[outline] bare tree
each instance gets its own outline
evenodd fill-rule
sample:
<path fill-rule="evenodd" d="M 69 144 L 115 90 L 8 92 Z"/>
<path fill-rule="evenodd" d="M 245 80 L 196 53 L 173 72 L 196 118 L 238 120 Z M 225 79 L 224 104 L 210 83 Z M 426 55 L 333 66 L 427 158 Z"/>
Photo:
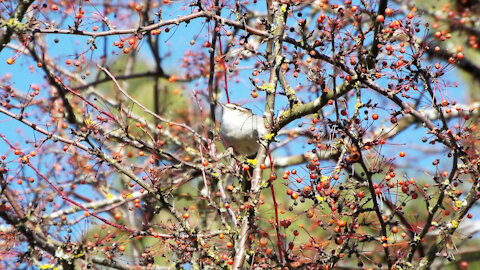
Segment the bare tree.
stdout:
<path fill-rule="evenodd" d="M 377 1 L 302 1 L 298 0 L 236 1 L 205 0 L 191 1 L 29 1 L 0 1 L 0 51 L 5 62 L 0 79 L 0 195 L 0 256 L 2 268 L 125 269 L 171 269 L 185 267 L 196 269 L 426 269 L 450 265 L 464 269 L 477 259 L 473 236 L 478 230 L 471 211 L 479 197 L 478 104 L 459 95 L 459 80 L 454 76 L 459 68 L 474 82 L 480 70 L 474 59 L 478 49 L 477 7 L 474 1 L 459 1 L 442 7 L 428 8 L 407 2 Z"/>

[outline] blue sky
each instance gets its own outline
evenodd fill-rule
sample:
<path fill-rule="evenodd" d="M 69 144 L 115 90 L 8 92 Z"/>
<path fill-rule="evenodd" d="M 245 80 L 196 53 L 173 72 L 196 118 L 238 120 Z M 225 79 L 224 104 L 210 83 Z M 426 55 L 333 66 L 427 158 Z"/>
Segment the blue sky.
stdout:
<path fill-rule="evenodd" d="M 183 23 L 176 27 L 172 27 L 169 33 L 161 32 L 160 52 L 164 55 L 168 52 L 170 57 L 163 59 L 163 68 L 168 72 L 185 72 L 177 68 L 182 62 L 185 50 L 198 50 L 198 46 L 189 46 L 191 40 L 196 40 L 197 45 L 203 44 L 204 40 L 209 38 L 207 29 L 214 24 L 206 25 L 204 19 L 197 19 L 187 25 Z M 48 45 L 51 56 L 59 64 L 65 67 L 64 61 L 68 58 L 74 58 L 83 52 L 89 47 L 85 44 L 89 37 L 50 34 L 42 36 Z M 0 64 L 0 76 L 11 75 L 12 86 L 24 92 L 33 84 L 42 85 L 44 72 L 35 67 L 35 73 L 29 72 L 29 66 L 33 64 L 28 56 L 19 55 L 14 65 Z M 263 93 L 259 93 L 259 99 L 250 98 L 250 94 L 253 87 L 248 79 L 251 74 L 252 70 L 248 69 L 240 72 L 239 81 L 229 80 L 228 85 L 231 101 L 248 107 L 260 115 L 263 111 Z M 24 138 L 35 137 L 30 129 L 14 120 L 8 119 L 5 115 L 0 115 L 0 130 L 12 141 L 18 141 L 22 143 Z M 383 147 L 388 152 L 389 148 L 392 153 L 398 152 L 412 142 L 411 138 L 417 138 L 416 143 L 423 136 L 425 131 L 421 128 L 411 128 L 395 138 L 390 146 Z M 110 37 L 95 40 L 99 49 L 93 53 L 88 52 L 85 57 L 95 59 L 103 52 L 104 41 L 107 41 L 107 52 L 111 60 L 114 56 L 111 52 L 122 54 L 120 50 L 110 45 L 119 37 Z M 442 89 L 444 94 L 460 103 L 467 101 L 466 89 L 460 80 L 460 84 L 457 88 L 451 87 Z M 189 12 L 189 9 L 183 10 L 180 4 L 175 4 L 163 9 L 162 15 L 163 19 L 170 19 Z M 408 151 L 418 157 L 417 162 L 422 166 L 431 167 L 431 161 L 435 158 L 422 154 L 421 150 L 412 149 Z M 207 78 L 201 78 L 192 82 L 186 89 L 186 94 L 190 95 L 196 89 L 206 87 Z M 148 63 L 153 64 L 151 53 L 146 44 L 142 44 L 140 48 L 140 58 Z M 306 84 L 305 77 L 300 74 L 299 78 L 288 78 L 293 89 L 299 84 Z M 363 96 L 364 102 L 370 98 L 383 104 L 385 100 L 379 95 L 371 92 Z M 452 70 L 447 73 L 443 80 L 454 82 L 458 80 L 459 76 L 456 71 Z M 0 63 L 6 63 L 6 59 L 13 56 L 14 52 L 7 48 L 0 55 Z M 295 154 L 305 152 L 298 142 L 291 145 L 289 152 Z M 390 104 L 376 111 L 381 116 L 386 116 L 394 106 Z M 276 107 L 277 113 L 286 106 L 286 99 L 280 95 Z M 93 16 L 96 10 L 85 6 L 87 16 Z M 242 62 L 242 66 L 253 66 L 255 59 Z M 8 145 L 0 142 L 0 152 L 4 152 L 8 149 Z M 221 15 L 233 18 L 226 7 Z M 294 15 L 288 21 L 291 26 L 298 17 Z M 268 80 L 268 74 L 257 76 L 262 80 Z M 311 100 L 308 95 L 303 94 L 305 102 Z M 258 3 L 256 7 L 264 10 L 263 4 Z M 74 22 L 66 20 L 63 27 Z M 26 112 L 36 114 L 41 112 L 27 110 Z M 290 127 L 295 127 L 299 121 L 295 121 Z M 301 122 L 309 123 L 309 119 L 302 119 Z M 279 155 L 286 154 L 285 150 L 276 154 Z M 111 17 L 110 21 L 115 22 L 116 18 Z M 88 30 L 93 25 L 85 25 Z M 222 40 L 226 45 L 226 36 Z M 58 43 L 52 42 L 58 38 Z M 225 95 L 223 95 L 223 102 L 225 102 Z M 47 89 L 41 92 L 46 94 Z M 120 18 L 123 13 L 119 13 Z M 202 48 L 206 54 L 206 49 Z M 23 132 L 18 132 L 20 128 Z"/>
<path fill-rule="evenodd" d="M 203 19 L 199 19 L 190 23 L 186 28 L 185 23 L 173 28 L 169 33 L 161 32 L 161 52 L 166 54 L 167 50 L 171 55 L 163 61 L 163 68 L 168 72 L 178 71 L 177 67 L 179 66 L 184 55 L 184 48 L 195 50 L 199 48 L 188 45 L 192 39 L 198 39 L 197 44 L 202 44 L 207 35 L 206 26 Z M 33 64 L 28 56 L 20 55 L 14 65 L 7 65 L 6 60 L 15 54 L 8 48 L 3 50 L 0 56 L 0 77 L 4 77 L 7 73 L 11 75 L 12 86 L 24 92 L 33 84 L 41 85 L 43 81 L 43 74 L 36 66 L 34 74 L 29 71 L 29 65 Z M 76 36 L 58 35 L 46 35 L 45 38 L 53 58 L 57 56 L 66 56 L 58 59 L 58 63 L 64 66 L 65 59 L 79 54 L 86 49 L 85 41 L 89 38 Z M 256 113 L 263 113 L 263 92 L 256 101 L 249 96 L 252 88 L 248 78 L 253 70 L 246 70 L 241 72 L 240 82 L 229 81 L 230 99 L 234 102 L 242 104 L 250 108 Z M 0 114 L 0 131 L 11 141 L 23 143 L 26 138 L 32 138 L 36 136 L 30 129 L 14 120 L 9 119 L 4 115 Z M 409 146 L 414 138 L 417 145 L 421 137 L 425 135 L 425 130 L 421 128 L 411 128 L 393 140 L 392 145 L 385 147 L 386 152 L 395 153 Z M 432 169 L 431 162 L 440 155 L 431 156 L 423 153 L 421 149 L 411 149 L 408 153 L 415 157 L 416 165 L 410 175 L 423 174 L 420 168 L 424 167 L 427 171 Z M 450 87 L 442 90 L 444 94 L 460 103 L 467 102 L 467 93 L 465 85 L 460 81 L 457 88 Z M 187 12 L 180 9 L 178 5 L 173 5 L 172 7 L 165 9 L 162 15 L 164 19 L 174 18 Z M 189 95 L 196 88 L 195 83 L 199 83 L 200 87 L 205 87 L 207 80 L 203 78 L 195 81 L 186 88 Z M 142 60 L 152 63 L 150 52 L 144 43 L 142 47 Z M 291 153 L 295 154 L 305 152 L 300 141 L 291 145 Z M 451 82 L 456 82 L 460 76 L 453 70 L 448 72 L 444 79 Z M 305 78 L 301 75 L 298 79 L 289 79 L 292 87 L 305 82 Z M 286 105 L 285 98 L 281 96 L 276 108 L 277 112 Z M 109 58 L 113 56 L 109 53 L 114 49 L 111 44 L 115 38 L 107 38 Z M 379 94 L 366 94 L 363 99 L 371 98 L 379 101 Z M 8 146 L 0 140 L 0 153 L 7 152 Z M 98 47 L 103 48 L 104 38 L 97 40 Z M 100 49 L 91 56 L 95 59 L 103 51 Z M 242 63 L 246 66 L 253 65 L 253 60 Z M 412 165 L 406 160 L 401 162 L 407 167 Z M 42 112 L 27 110 L 26 112 L 37 114 Z M 378 110 L 386 116 L 390 111 Z M 276 155 L 283 155 L 287 151 L 281 151 Z M 59 43 L 52 42 L 56 38 L 60 39 Z M 309 119 L 302 119 L 301 121 L 309 123 Z M 266 75 L 259 78 L 266 80 Z M 227 9 L 223 15 L 228 16 Z M 392 106 L 388 104 L 387 109 Z M 121 53 L 120 49 L 116 51 Z"/>

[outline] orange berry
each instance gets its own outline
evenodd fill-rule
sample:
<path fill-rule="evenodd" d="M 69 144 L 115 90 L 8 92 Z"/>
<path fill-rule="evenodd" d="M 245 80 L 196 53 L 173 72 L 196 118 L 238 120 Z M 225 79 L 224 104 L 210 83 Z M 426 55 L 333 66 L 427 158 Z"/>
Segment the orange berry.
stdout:
<path fill-rule="evenodd" d="M 267 246 L 268 243 L 268 239 L 264 237 L 263 236 L 260 240 L 260 245 L 263 246 Z"/>

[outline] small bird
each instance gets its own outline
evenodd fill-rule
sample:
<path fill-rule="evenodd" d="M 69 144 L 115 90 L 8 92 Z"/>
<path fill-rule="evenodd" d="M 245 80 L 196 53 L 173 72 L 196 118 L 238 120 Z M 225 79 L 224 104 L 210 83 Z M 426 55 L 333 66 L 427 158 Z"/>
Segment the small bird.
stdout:
<path fill-rule="evenodd" d="M 396 29 L 392 35 L 391 40 L 392 41 L 396 41 L 405 42 L 409 41 L 410 37 L 408 35 L 404 30 L 399 28 L 400 29 Z"/>
<path fill-rule="evenodd" d="M 248 157 L 255 155 L 259 147 L 259 140 L 265 137 L 266 131 L 264 124 L 264 119 L 262 116 L 254 114 L 251 110 L 247 109 L 235 104 L 229 103 L 224 105 L 220 104 L 223 109 L 221 121 L 220 134 L 227 145 L 232 147 L 235 153 L 241 155 Z"/>

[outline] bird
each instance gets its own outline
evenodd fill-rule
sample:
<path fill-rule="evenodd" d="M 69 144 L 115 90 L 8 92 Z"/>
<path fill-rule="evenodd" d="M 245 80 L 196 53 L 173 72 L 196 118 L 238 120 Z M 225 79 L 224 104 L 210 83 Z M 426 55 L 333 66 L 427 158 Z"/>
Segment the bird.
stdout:
<path fill-rule="evenodd" d="M 238 155 L 247 157 L 251 157 L 255 155 L 259 147 L 260 140 L 266 136 L 266 129 L 264 125 L 264 117 L 254 114 L 251 110 L 232 103 L 228 103 L 224 105 L 220 104 L 222 108 L 222 113 L 220 130 L 220 134 L 222 138 L 228 146 L 233 148 L 234 152 Z"/>

